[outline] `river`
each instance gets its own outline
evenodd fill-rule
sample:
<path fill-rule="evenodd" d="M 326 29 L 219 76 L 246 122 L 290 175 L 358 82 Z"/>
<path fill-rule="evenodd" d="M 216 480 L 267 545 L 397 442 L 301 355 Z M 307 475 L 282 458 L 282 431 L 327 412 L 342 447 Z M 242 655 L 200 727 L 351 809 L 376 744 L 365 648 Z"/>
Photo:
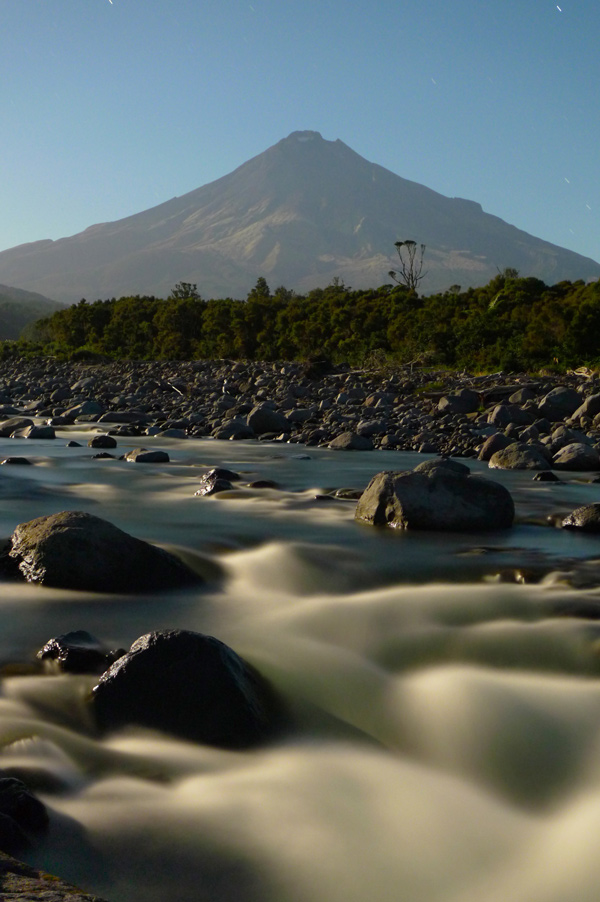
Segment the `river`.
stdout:
<path fill-rule="evenodd" d="M 0 767 L 27 778 L 49 808 L 50 834 L 26 860 L 115 902 L 389 902 L 398 898 L 412 902 L 596 902 L 600 880 L 600 624 L 600 598 L 594 586 L 575 590 L 561 573 L 575 560 L 596 557 L 599 540 L 546 526 L 546 517 L 597 499 L 600 487 L 572 473 L 560 485 L 532 481 L 532 473 L 491 471 L 483 463 L 469 462 L 473 472 L 504 482 L 514 496 L 518 519 L 512 531 L 475 535 L 382 531 L 353 521 L 355 502 L 326 495 L 336 488 L 362 489 L 380 469 L 410 469 L 425 456 L 399 452 L 339 452 L 290 444 L 147 438 L 145 446 L 169 451 L 170 464 L 156 465 L 92 458 L 89 429 L 69 427 L 54 441 L 0 440 L 0 456 L 26 455 L 35 466 L 4 466 L 0 472 L 1 534 L 8 536 L 19 522 L 59 510 L 78 509 L 103 517 L 136 536 L 177 550 L 207 575 L 203 589 L 156 596 L 116 597 L 3 583 L 0 598 L 0 661 L 5 665 L 30 660 L 49 637 L 84 628 L 112 647 L 127 646 L 148 631 L 175 626 L 207 633 L 225 641 L 269 678 L 287 701 L 294 725 L 275 744 L 242 754 L 188 743 L 136 728 L 99 740 L 90 729 L 84 700 L 94 677 L 18 675 L 6 668 L 0 698 Z M 244 477 L 239 488 L 211 497 L 195 497 L 200 475 L 212 465 L 226 466 Z M 275 480 L 277 488 L 246 488 L 243 483 L 259 479 Z M 139 445 L 141 440 L 119 438 L 119 454 Z"/>

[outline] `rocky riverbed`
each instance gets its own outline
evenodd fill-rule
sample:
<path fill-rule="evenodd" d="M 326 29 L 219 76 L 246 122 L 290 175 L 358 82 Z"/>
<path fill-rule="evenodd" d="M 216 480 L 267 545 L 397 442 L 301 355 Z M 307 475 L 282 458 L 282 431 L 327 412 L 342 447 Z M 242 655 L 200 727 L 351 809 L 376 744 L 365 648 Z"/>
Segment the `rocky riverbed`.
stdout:
<path fill-rule="evenodd" d="M 410 450 L 460 457 L 496 458 L 493 466 L 512 468 L 600 470 L 600 377 L 588 371 L 558 375 L 495 374 L 482 376 L 404 369 L 376 372 L 289 363 L 260 363 L 225 361 L 171 362 L 118 362 L 103 364 L 66 364 L 50 359 L 4 362 L 0 366 L 0 434 L 51 439 L 57 426 L 95 421 L 107 434 L 146 437 L 211 437 L 224 440 L 275 440 L 352 450 L 383 449 Z M 511 455 L 501 454 L 508 445 L 520 445 Z"/>

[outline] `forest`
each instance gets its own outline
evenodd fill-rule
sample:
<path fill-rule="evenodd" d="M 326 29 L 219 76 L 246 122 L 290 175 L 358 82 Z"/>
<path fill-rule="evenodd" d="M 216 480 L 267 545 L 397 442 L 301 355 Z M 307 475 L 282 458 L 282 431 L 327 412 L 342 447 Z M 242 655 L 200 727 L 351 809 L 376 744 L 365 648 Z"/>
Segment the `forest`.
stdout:
<path fill-rule="evenodd" d="M 403 284 L 386 284 L 371 290 L 354 290 L 338 279 L 303 296 L 281 286 L 273 291 L 261 277 L 245 299 L 202 299 L 195 284 L 178 283 L 166 299 L 140 295 L 89 302 L 85 299 L 27 326 L 20 340 L 1 344 L 0 353 L 4 356 L 52 355 L 68 359 L 192 359 L 309 360 L 317 357 L 335 363 L 346 362 L 360 366 L 370 362 L 420 365 L 483 372 L 501 370 L 534 371 L 546 366 L 567 367 L 600 364 L 600 282 L 566 281 L 550 286 L 533 277 L 520 277 L 515 270 L 505 270 L 484 286 L 463 291 L 457 284 L 440 294 L 424 296 Z"/>

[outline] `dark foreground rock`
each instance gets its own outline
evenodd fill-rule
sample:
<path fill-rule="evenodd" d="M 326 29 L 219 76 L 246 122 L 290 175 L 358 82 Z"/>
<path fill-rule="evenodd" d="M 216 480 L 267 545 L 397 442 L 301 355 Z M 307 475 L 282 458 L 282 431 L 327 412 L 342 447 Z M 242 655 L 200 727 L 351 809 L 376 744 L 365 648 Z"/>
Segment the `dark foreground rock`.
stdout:
<path fill-rule="evenodd" d="M 48 817 L 45 806 L 29 789 L 22 781 L 12 777 L 4 776 L 0 771 L 0 850 L 12 854 L 18 854 L 31 846 L 32 840 L 46 832 L 48 825 Z"/>
<path fill-rule="evenodd" d="M 184 739 L 231 749 L 252 747 L 268 739 L 280 723 L 280 710 L 272 689 L 256 670 L 226 645 L 215 638 L 194 632 L 178 630 L 166 630 L 141 636 L 126 653 L 104 673 L 92 693 L 92 705 L 99 728 L 103 731 L 113 730 L 128 725 L 138 725 L 173 734 Z"/>
<path fill-rule="evenodd" d="M 64 902 L 107 902 L 98 896 L 87 894 L 82 890 L 54 876 L 38 870 L 13 858 L 7 854 L 0 852 L 0 899 L 9 900 L 16 902 Z"/>
<path fill-rule="evenodd" d="M 384 471 L 373 477 L 357 504 L 355 518 L 376 525 L 405 529 L 416 529 L 458 531 L 473 531 L 505 529 L 513 525 L 514 507 L 511 495 L 505 487 L 493 481 L 469 475 L 468 468 L 462 465 L 460 471 L 454 464 L 441 461 L 437 466 L 430 465 L 421 471 Z"/>
<path fill-rule="evenodd" d="M 11 538 L 8 557 L 17 564 L 20 572 L 27 581 L 54 587 L 84 591 L 132 593 L 162 591 L 200 582 L 200 578 L 173 555 L 126 533 L 107 521 L 81 511 L 65 511 L 18 524 Z"/>

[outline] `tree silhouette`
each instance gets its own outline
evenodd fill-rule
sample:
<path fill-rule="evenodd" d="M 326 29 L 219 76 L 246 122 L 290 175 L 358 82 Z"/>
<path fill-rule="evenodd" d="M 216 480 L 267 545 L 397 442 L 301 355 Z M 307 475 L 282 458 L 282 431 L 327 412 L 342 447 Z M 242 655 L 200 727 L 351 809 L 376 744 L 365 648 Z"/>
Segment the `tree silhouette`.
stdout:
<path fill-rule="evenodd" d="M 414 240 L 396 241 L 395 244 L 401 263 L 401 267 L 399 271 L 389 271 L 389 276 L 399 284 L 405 285 L 410 291 L 416 291 L 418 285 L 427 273 L 423 271 L 423 266 L 424 254 L 426 246 L 422 243 L 419 247 Z"/>

